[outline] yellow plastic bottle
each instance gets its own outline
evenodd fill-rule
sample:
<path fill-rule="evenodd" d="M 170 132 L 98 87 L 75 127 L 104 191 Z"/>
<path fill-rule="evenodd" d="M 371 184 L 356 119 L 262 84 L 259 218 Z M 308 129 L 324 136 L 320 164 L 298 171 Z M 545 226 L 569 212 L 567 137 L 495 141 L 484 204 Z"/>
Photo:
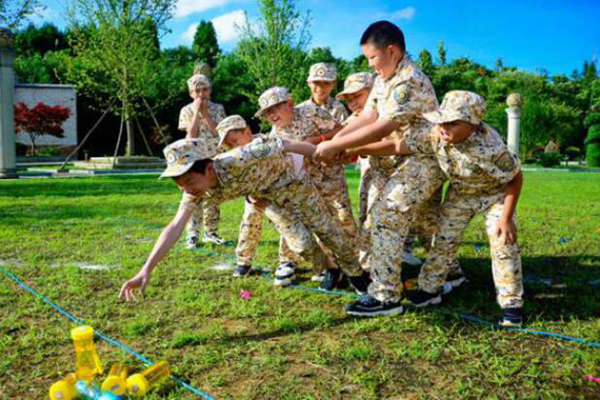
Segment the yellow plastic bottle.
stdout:
<path fill-rule="evenodd" d="M 102 384 L 101 388 L 102 392 L 109 392 L 119 396 L 125 394 L 127 387 L 127 380 L 128 370 L 126 366 L 122 364 L 117 363 L 112 365 L 110 369 L 107 377 Z"/>
<path fill-rule="evenodd" d="M 51 400 L 70 400 L 76 398 L 77 394 L 75 387 L 77 381 L 77 377 L 74 373 L 70 373 L 62 379 L 56 382 L 50 387 L 49 394 Z"/>
<path fill-rule="evenodd" d="M 149 367 L 145 370 L 138 374 L 134 374 L 127 379 L 127 387 L 129 395 L 138 396 L 143 396 L 150 390 L 151 386 L 162 380 L 170 375 L 171 371 L 169 364 L 165 361 L 161 361 Z"/>
<path fill-rule="evenodd" d="M 71 335 L 73 340 L 76 353 L 76 374 L 78 378 L 89 382 L 97 375 L 102 373 L 103 369 L 93 341 L 94 333 L 93 328 L 89 326 L 81 326 L 71 330 Z"/>

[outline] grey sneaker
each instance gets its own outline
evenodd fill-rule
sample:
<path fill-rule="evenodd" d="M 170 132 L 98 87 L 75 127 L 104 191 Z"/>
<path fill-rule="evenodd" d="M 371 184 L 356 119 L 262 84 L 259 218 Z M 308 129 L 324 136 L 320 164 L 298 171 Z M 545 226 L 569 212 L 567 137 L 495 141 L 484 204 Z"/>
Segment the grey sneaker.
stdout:
<path fill-rule="evenodd" d="M 290 286 L 295 278 L 295 267 L 293 263 L 286 263 L 278 266 L 275 272 L 275 276 L 274 283 L 277 286 Z"/>
<path fill-rule="evenodd" d="M 365 295 L 356 301 L 344 307 L 346 313 L 353 316 L 364 317 L 386 316 L 402 314 L 404 311 L 401 301 L 395 302 L 381 302 L 369 295 Z"/>
<path fill-rule="evenodd" d="M 219 245 L 221 245 L 225 244 L 225 240 L 221 238 L 215 233 L 204 233 L 203 240 L 204 243 L 211 243 Z"/>

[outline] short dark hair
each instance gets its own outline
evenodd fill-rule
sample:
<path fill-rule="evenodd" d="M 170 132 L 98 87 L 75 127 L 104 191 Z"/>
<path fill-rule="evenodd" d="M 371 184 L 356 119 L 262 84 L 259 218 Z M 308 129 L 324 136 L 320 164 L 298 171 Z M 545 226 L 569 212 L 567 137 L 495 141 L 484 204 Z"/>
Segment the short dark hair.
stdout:
<path fill-rule="evenodd" d="M 373 23 L 366 29 L 361 38 L 360 43 L 361 46 L 368 44 L 374 45 L 377 49 L 381 50 L 386 48 L 390 45 L 397 45 L 403 53 L 406 49 L 404 35 L 401 29 L 394 24 L 388 21 L 379 21 L 374 23 Z"/>
<path fill-rule="evenodd" d="M 208 165 L 212 163 L 214 161 L 211 159 L 202 159 L 194 162 L 193 164 L 187 172 L 195 172 L 199 173 L 203 175 L 206 173 L 206 169 Z M 183 175 L 180 175 L 176 177 L 173 177 L 174 180 L 178 180 L 176 179 Z"/>

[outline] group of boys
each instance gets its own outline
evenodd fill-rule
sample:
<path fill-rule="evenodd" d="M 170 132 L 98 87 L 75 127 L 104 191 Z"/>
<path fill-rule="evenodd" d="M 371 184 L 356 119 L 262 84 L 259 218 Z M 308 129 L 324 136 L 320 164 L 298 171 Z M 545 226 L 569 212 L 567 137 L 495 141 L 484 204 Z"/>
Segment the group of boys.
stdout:
<path fill-rule="evenodd" d="M 446 94 L 440 107 L 432 84 L 406 53 L 403 32 L 391 22 L 379 21 L 368 27 L 359 41 L 376 77 L 364 72 L 350 75 L 337 99 L 329 97 L 338 80 L 332 64 L 320 63 L 311 66 L 307 81 L 313 96 L 295 107 L 286 88 L 274 87 L 261 94 L 256 117 L 263 117 L 273 126 L 270 134 L 253 136 L 244 118 L 235 115 L 224 118 L 222 107 L 210 103 L 210 81 L 200 74 L 187 81 L 194 102 L 182 109 L 180 126 L 189 136 L 164 148 L 167 167 L 160 177 L 171 177 L 184 193 L 177 215 L 163 231 L 141 271 L 122 286 L 120 296 L 128 300 L 134 298 L 134 289 L 145 289 L 152 270 L 177 241 L 190 217 L 209 207 L 216 211 L 204 212 L 204 222 L 214 221 L 220 202 L 244 196 L 246 200 L 236 253 L 239 260 L 233 276 L 246 276 L 252 272 L 251 263 L 261 236 L 262 216 L 266 215 L 280 234 L 279 266 L 275 272 L 275 285 L 291 285 L 299 258 L 312 262 L 314 278 L 323 289 L 343 288 L 349 284 L 363 296 L 345 307 L 346 313 L 356 316 L 394 315 L 404 312 L 403 298 L 418 307 L 441 303 L 443 296 L 466 280 L 458 265 L 457 252 L 467 225 L 476 214 L 483 214 L 490 244 L 494 282 L 501 311 L 500 326 L 520 326 L 522 322 L 523 292 L 520 255 L 516 236 L 515 211 L 522 184 L 520 165 L 494 129 L 482 122 L 486 102 L 474 92 L 453 91 Z M 405 294 L 400 270 L 403 261 L 410 260 L 404 249 L 415 235 L 428 252 L 415 289 Z M 344 161 L 361 156 L 361 176 L 358 227 L 353 217 L 344 172 Z M 214 225 L 207 224 L 204 235 L 218 238 Z M 349 116 L 339 100 L 345 100 L 353 113 Z M 442 186 L 449 181 L 449 188 L 442 203 Z M 190 246 L 198 242 L 188 239 Z"/>

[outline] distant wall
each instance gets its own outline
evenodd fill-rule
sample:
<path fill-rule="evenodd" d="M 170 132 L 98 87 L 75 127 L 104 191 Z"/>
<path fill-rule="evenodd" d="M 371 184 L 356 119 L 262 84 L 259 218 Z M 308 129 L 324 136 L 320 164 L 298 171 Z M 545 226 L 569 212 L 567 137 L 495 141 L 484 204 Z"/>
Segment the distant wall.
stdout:
<path fill-rule="evenodd" d="M 65 138 L 58 138 L 48 135 L 42 135 L 36 139 L 36 145 L 45 146 L 57 146 L 67 148 L 74 148 L 77 144 L 77 114 L 75 85 L 41 84 L 24 84 L 20 83 L 15 85 L 14 101 L 15 105 L 20 102 L 24 103 L 30 108 L 41 102 L 51 106 L 59 105 L 67 107 L 71 110 L 71 115 L 63 124 L 64 134 Z M 16 134 L 16 142 L 27 145 L 31 144 L 29 136 L 25 133 Z"/>

